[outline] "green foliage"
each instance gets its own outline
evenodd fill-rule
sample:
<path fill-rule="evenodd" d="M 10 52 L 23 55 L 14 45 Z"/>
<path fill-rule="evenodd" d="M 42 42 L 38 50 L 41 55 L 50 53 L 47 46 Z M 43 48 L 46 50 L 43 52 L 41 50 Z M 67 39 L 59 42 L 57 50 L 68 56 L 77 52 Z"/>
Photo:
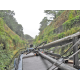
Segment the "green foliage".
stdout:
<path fill-rule="evenodd" d="M 44 28 L 46 28 L 48 24 L 48 20 L 47 17 L 44 17 L 40 23 L 40 29 L 39 27 L 40 32 L 44 30 Z"/>
<path fill-rule="evenodd" d="M 71 10 L 69 13 L 68 21 L 69 20 L 71 19 L 75 16 L 73 14 L 74 10 Z"/>
<path fill-rule="evenodd" d="M 13 37 L 13 39 L 12 39 L 14 44 L 17 45 L 20 41 L 20 40 L 19 36 L 15 35 L 11 37 Z"/>
<path fill-rule="evenodd" d="M 62 24 L 64 29 L 65 30 L 69 29 L 75 24 L 79 23 L 80 21 L 80 15 L 78 16 L 77 16 L 69 20 L 68 20 Z"/>
<path fill-rule="evenodd" d="M 57 34 L 57 33 L 55 33 L 55 30 L 57 30 L 57 28 L 54 28 L 55 25 L 54 24 L 58 22 L 54 20 L 52 23 L 52 25 L 48 25 L 46 28 L 44 28 L 42 32 L 40 32 L 39 36 L 36 37 L 36 39 L 34 40 L 34 43 L 36 44 L 36 43 L 39 43 L 47 40 L 47 42 L 50 42 L 64 37 L 75 33 L 80 30 L 79 29 L 80 29 L 79 26 L 76 27 L 76 25 L 74 25 L 80 23 L 80 10 L 78 11 L 77 10 L 65 11 L 63 10 L 63 11 L 57 11 L 62 13 L 59 14 L 59 16 L 65 16 L 65 17 L 63 17 L 63 18 L 68 17 L 65 19 L 66 21 L 62 25 L 63 26 L 63 31 L 60 33 Z M 64 20 L 64 19 L 62 19 L 62 17 L 59 17 L 57 18 L 58 21 L 58 18 L 61 18 L 61 21 Z M 66 20 L 66 19 L 69 19 L 69 20 Z M 64 12 L 65 14 L 63 14 Z M 67 15 L 66 15 L 67 12 Z M 60 15 L 60 14 L 62 14 Z M 48 11 L 49 12 L 49 11 Z M 66 13 L 65 13 L 66 12 Z M 58 13 L 57 14 L 58 14 Z M 60 22 L 61 23 L 61 22 Z M 58 24 L 57 24 L 58 25 Z M 58 32 L 58 31 L 57 32 Z"/>
<path fill-rule="evenodd" d="M 3 26 L 4 22 L 3 19 L 0 18 L 0 26 Z"/>
<path fill-rule="evenodd" d="M 14 57 L 13 51 L 14 53 L 14 50 L 18 49 L 24 46 L 25 48 L 26 40 L 19 39 L 21 38 L 16 34 L 7 26 L 2 18 L 0 18 L 0 70 L 2 70 L 8 68 L 9 64 L 12 59 L 13 55 Z"/>
<path fill-rule="evenodd" d="M 56 17 L 60 16 L 64 11 L 65 10 L 61 10 L 57 11 Z"/>
<path fill-rule="evenodd" d="M 52 15 L 55 20 L 57 14 L 57 10 L 44 10 L 44 14 L 45 13 L 49 15 Z"/>
<path fill-rule="evenodd" d="M 0 70 L 3 70 L 7 68 L 7 63 L 8 65 L 11 59 L 12 54 L 13 55 L 11 51 L 7 50 L 3 50 L 4 45 L 1 43 L 0 46 Z"/>
<path fill-rule="evenodd" d="M 48 36 L 46 34 L 43 39 L 43 41 L 47 41 L 48 40 Z"/>
<path fill-rule="evenodd" d="M 23 29 L 22 25 L 20 24 L 18 24 L 18 23 L 14 17 L 15 14 L 14 11 L 8 10 L 0 10 L 0 17 L 3 18 L 4 21 L 8 26 L 9 28 L 15 32 L 15 33 L 24 38 Z M 1 24 L 0 25 L 3 26 L 3 22 L 2 24 L 3 21 L 1 19 L 0 22 Z"/>
<path fill-rule="evenodd" d="M 24 38 L 27 40 L 32 40 L 33 39 L 30 35 L 26 34 L 25 33 Z"/>
<path fill-rule="evenodd" d="M 59 34 L 58 37 L 59 39 L 64 37 L 65 34 L 63 32 Z"/>
<path fill-rule="evenodd" d="M 61 39 L 62 38 L 73 34 L 79 31 L 80 33 L 80 10 L 68 10 L 66 11 L 58 11 L 58 13 L 56 15 L 57 18 L 53 20 L 51 24 L 45 27 L 35 39 L 34 42 L 36 44 L 38 44 L 44 41 L 47 41 L 47 43 L 51 42 L 55 40 Z M 60 49 L 57 49 L 53 52 L 61 54 L 67 51 L 67 48 L 68 50 L 71 45 L 69 45 L 65 47 Z M 47 10 L 47 12 L 46 13 L 50 15 L 51 15 L 51 11 L 50 13 L 51 10 Z M 61 26 L 62 26 L 62 29 L 58 28 Z M 65 56 L 69 55 L 70 53 L 67 54 L 67 55 L 63 55 Z"/>

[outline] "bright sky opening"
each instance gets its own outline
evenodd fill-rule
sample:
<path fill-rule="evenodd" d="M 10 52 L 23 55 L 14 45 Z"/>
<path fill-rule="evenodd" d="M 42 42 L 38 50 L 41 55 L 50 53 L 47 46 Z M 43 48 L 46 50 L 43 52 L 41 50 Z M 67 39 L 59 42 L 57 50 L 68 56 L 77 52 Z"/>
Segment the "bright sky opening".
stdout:
<path fill-rule="evenodd" d="M 24 34 L 28 34 L 34 38 L 35 38 L 36 35 L 38 35 L 40 26 L 40 24 L 39 24 L 46 15 L 45 16 L 44 10 L 34 10 L 36 9 L 32 10 L 31 9 L 29 10 L 21 10 L 23 11 L 19 10 L 15 10 L 14 8 L 15 16 L 14 17 L 16 18 L 17 22 L 23 26 L 23 30 Z"/>

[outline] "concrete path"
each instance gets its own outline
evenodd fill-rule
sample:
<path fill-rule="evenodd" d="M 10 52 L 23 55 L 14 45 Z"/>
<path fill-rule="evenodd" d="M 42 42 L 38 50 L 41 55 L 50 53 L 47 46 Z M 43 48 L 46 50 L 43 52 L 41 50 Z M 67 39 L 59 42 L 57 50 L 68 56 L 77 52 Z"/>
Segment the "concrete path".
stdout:
<path fill-rule="evenodd" d="M 31 53 L 27 55 L 25 54 L 23 54 L 22 65 L 23 68 L 21 69 L 26 70 L 46 70 L 53 65 L 51 64 L 53 63 L 51 63 L 43 58 L 39 56 L 36 56 L 32 53 Z M 30 56 L 31 56 L 31 57 L 30 58 Z"/>

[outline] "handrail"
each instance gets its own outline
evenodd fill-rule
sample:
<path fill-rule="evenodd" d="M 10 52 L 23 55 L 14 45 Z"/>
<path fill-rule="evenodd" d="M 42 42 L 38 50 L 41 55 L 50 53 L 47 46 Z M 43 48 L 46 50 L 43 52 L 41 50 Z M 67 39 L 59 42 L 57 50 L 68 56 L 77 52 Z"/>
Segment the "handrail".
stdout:
<path fill-rule="evenodd" d="M 39 52 L 40 56 L 48 60 L 53 63 L 58 67 L 64 70 L 77 70 L 77 69 L 67 65 L 68 64 L 65 64 L 62 62 L 52 58 L 47 55 L 43 54 L 45 53 Z"/>
<path fill-rule="evenodd" d="M 31 51 L 34 51 L 34 53 L 36 49 L 46 49 L 57 46 L 62 46 L 62 47 L 72 42 L 73 42 L 73 41 L 75 37 L 80 37 L 80 32 L 78 32 L 74 34 L 63 38 L 49 43 L 48 44 L 44 44 L 44 46 L 40 46 L 44 43 L 46 42 L 41 43 L 39 46 L 38 46 Z M 47 55 L 46 54 L 48 54 L 53 55 L 59 58 L 60 60 L 61 58 L 61 56 L 64 55 L 64 54 L 60 55 L 52 53 L 46 52 L 47 53 L 45 54 L 43 53 L 41 52 L 38 50 L 37 52 L 39 53 L 35 53 L 46 59 L 52 63 L 54 63 L 55 66 L 54 69 L 57 67 L 61 68 L 59 69 L 68 70 L 77 70 L 77 69 L 66 64 L 62 62 Z M 75 40 L 75 44 L 74 42 L 73 45 L 69 48 L 71 49 L 67 50 L 67 52 L 65 52 L 65 54 L 76 46 L 76 44 L 78 44 L 80 40 L 76 41 Z M 21 59 L 21 63 L 18 65 L 21 66 L 21 67 L 18 67 L 18 70 L 22 70 L 22 59 L 22 55 L 20 58 Z M 71 56 L 68 58 L 70 58 L 77 54 L 80 50 L 78 51 Z M 78 46 L 77 45 L 77 47 L 78 47 Z M 76 60 L 76 62 L 77 62 L 77 61 Z"/>
<path fill-rule="evenodd" d="M 63 38 L 57 40 L 44 45 L 45 46 L 39 46 L 38 49 L 47 49 L 52 47 L 64 45 L 70 42 L 72 42 L 74 37 L 79 36 L 80 36 L 80 32 L 78 32 L 74 34 Z"/>
<path fill-rule="evenodd" d="M 80 32 L 77 32 L 77 33 L 71 35 L 57 40 L 44 45 L 44 46 L 39 46 L 38 49 L 47 49 L 52 47 L 60 46 L 60 47 L 69 43 L 71 43 L 72 41 L 73 45 L 68 50 L 60 56 L 62 57 L 64 54 L 67 54 L 70 50 L 75 49 L 73 50 L 73 55 L 71 57 L 74 57 L 73 60 L 75 62 L 73 64 L 74 67 L 79 68 L 79 63 L 78 63 L 78 54 L 75 54 L 76 51 L 78 50 L 78 45 L 80 41 L 79 37 L 80 38 Z M 53 54 L 54 55 L 54 54 Z M 75 55 L 74 54 L 75 54 Z M 56 55 L 57 56 L 57 55 Z M 68 57 L 69 57 L 69 56 Z"/>
<path fill-rule="evenodd" d="M 61 56 L 65 54 L 71 50 L 74 48 L 72 47 L 74 47 L 80 42 L 80 38 L 76 43 L 69 48 L 66 52 L 61 55 Z"/>

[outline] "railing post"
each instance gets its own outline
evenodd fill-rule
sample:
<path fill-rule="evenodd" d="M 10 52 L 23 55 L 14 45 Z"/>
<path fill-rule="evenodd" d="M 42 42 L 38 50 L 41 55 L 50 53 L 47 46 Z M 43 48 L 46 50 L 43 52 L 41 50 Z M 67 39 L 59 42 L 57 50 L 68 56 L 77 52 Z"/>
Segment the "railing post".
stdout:
<path fill-rule="evenodd" d="M 78 54 L 76 54 L 75 56 L 74 54 L 73 60 L 74 62 L 73 67 L 78 68 L 79 67 L 78 58 Z M 78 49 L 78 43 L 73 49 L 73 53 L 75 53 Z M 78 41 L 78 37 L 74 37 L 73 40 L 73 45 Z"/>

